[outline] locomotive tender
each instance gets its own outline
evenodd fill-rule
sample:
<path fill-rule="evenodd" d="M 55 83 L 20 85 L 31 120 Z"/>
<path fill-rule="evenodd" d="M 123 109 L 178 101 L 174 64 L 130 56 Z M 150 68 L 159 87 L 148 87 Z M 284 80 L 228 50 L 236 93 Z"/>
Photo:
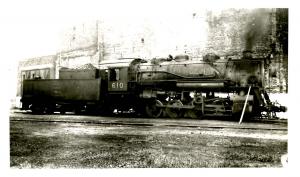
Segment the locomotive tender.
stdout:
<path fill-rule="evenodd" d="M 26 80 L 23 82 L 22 105 L 22 109 L 26 110 L 30 110 L 35 113 L 51 113 L 55 111 L 59 111 L 64 114 L 67 111 L 74 111 L 77 113 L 84 111 L 89 111 L 101 113 L 111 113 L 116 109 L 119 111 L 124 111 L 133 110 L 137 113 L 144 113 L 150 117 L 154 117 L 167 116 L 175 118 L 180 117 L 188 117 L 197 118 L 202 116 L 217 115 L 226 115 L 230 116 L 239 115 L 244 111 L 246 115 L 257 116 L 261 116 L 263 112 L 273 113 L 287 110 L 282 106 L 276 106 L 271 102 L 267 93 L 264 88 L 264 75 L 266 67 L 264 59 L 254 59 L 250 57 L 234 60 L 229 58 L 209 57 L 201 61 L 195 61 L 190 59 L 185 55 L 173 58 L 153 59 L 148 61 L 137 58 L 124 58 L 107 61 L 101 61 L 99 69 L 87 70 L 71 70 L 60 71 L 60 79 L 44 80 Z"/>

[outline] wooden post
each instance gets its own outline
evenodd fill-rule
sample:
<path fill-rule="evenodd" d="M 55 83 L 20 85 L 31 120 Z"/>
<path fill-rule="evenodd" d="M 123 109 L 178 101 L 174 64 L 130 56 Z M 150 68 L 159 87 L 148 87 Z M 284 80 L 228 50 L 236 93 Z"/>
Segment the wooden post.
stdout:
<path fill-rule="evenodd" d="M 251 86 L 249 86 L 248 92 L 246 98 L 242 112 L 239 123 L 240 125 L 242 122 L 243 118 L 247 103 L 251 88 Z"/>

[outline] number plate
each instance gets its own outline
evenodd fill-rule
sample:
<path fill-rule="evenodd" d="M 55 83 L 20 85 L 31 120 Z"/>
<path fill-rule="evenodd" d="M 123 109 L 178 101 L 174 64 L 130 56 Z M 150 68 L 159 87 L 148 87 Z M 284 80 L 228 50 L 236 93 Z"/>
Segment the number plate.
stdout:
<path fill-rule="evenodd" d="M 127 90 L 127 83 L 122 82 L 118 81 L 114 82 L 110 82 L 109 85 L 109 89 L 108 87 L 109 91 L 122 91 Z"/>

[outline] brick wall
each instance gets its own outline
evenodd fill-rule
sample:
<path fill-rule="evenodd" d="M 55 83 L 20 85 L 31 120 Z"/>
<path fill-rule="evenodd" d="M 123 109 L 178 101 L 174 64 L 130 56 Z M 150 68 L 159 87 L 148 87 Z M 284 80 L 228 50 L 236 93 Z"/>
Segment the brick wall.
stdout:
<path fill-rule="evenodd" d="M 272 27 L 274 26 L 272 23 L 272 17 L 273 9 L 227 9 L 219 11 L 209 10 L 207 12 L 207 21 L 209 26 L 208 35 L 207 51 L 211 51 L 221 56 L 232 55 L 241 55 L 244 50 L 249 50 L 253 51 L 254 55 L 260 56 L 264 56 L 270 53 L 270 45 L 272 41 Z"/>
<path fill-rule="evenodd" d="M 206 49 L 202 52 L 207 53 L 214 53 L 221 56 L 231 56 L 234 58 L 241 58 L 243 50 L 252 50 L 254 58 L 266 57 L 272 55 L 271 60 L 270 69 L 266 69 L 265 78 L 266 88 L 271 92 L 287 92 L 288 66 L 287 46 L 288 42 L 288 9 L 227 9 L 223 10 L 208 10 L 207 13 L 208 32 L 207 37 L 207 42 Z"/>

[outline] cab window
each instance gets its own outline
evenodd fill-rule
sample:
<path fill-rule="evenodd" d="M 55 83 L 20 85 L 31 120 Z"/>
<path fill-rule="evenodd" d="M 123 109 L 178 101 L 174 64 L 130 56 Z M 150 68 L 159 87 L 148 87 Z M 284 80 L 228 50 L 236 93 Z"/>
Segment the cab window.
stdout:
<path fill-rule="evenodd" d="M 116 81 L 120 80 L 120 69 L 116 68 L 115 69 L 111 69 L 110 72 L 110 81 Z"/>

